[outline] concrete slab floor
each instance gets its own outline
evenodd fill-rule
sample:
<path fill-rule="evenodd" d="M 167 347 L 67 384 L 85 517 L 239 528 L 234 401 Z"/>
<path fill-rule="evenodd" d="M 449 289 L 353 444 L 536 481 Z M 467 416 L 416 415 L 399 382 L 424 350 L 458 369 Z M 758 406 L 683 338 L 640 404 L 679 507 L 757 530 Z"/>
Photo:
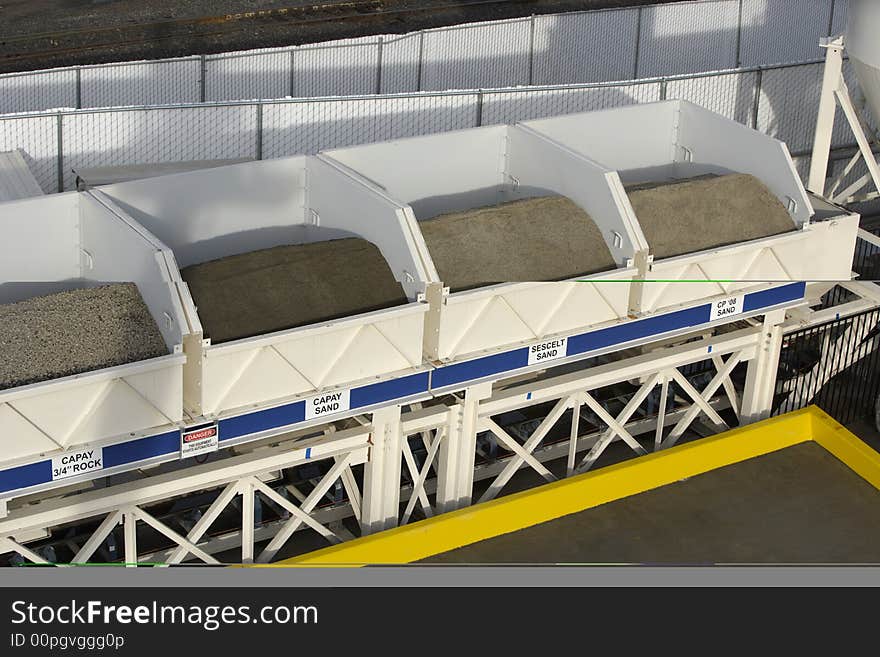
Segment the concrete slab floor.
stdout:
<path fill-rule="evenodd" d="M 633 563 L 690 564 L 743 563 L 880 563 L 880 493 L 815 443 L 805 443 L 650 491 L 429 558 L 424 563 L 449 564 L 478 563 Z"/>

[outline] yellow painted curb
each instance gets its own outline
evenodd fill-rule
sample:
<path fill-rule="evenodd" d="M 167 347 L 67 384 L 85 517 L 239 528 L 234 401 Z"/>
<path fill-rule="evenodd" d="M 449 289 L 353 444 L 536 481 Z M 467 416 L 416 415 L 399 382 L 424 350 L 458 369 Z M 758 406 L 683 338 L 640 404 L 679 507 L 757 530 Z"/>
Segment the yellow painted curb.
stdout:
<path fill-rule="evenodd" d="M 281 561 L 269 566 L 354 566 L 409 563 L 460 547 L 561 517 L 804 442 L 814 440 L 875 486 L 880 488 L 880 456 L 856 437 L 816 407 L 811 407 L 742 427 L 714 436 L 477 505 Z"/>

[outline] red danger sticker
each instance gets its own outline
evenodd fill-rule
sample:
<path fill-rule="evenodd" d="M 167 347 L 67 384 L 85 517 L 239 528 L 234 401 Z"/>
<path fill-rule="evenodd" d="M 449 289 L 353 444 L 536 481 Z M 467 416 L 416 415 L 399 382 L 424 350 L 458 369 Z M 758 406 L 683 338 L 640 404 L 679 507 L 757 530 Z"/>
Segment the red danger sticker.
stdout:
<path fill-rule="evenodd" d="M 213 426 L 207 428 L 199 429 L 184 433 L 183 441 L 187 443 L 217 436 L 217 426 Z"/>
<path fill-rule="evenodd" d="M 217 450 L 219 446 L 219 434 L 218 427 L 215 423 L 214 425 L 194 427 L 182 430 L 181 435 L 181 458 L 186 458 L 212 452 Z"/>

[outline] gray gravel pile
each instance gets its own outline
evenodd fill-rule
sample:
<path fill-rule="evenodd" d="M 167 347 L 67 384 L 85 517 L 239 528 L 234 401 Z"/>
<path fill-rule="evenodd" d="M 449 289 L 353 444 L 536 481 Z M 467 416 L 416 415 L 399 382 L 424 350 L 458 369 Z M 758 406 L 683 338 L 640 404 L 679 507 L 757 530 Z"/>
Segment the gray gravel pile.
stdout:
<path fill-rule="evenodd" d="M 760 180 L 748 174 L 718 175 L 700 176 L 670 183 L 627 186 L 628 196 L 652 253 L 657 258 L 669 257 L 760 238 L 795 230 L 796 226 L 784 205 Z"/>
<path fill-rule="evenodd" d="M 614 269 L 616 264 L 596 224 L 588 214 L 568 198 L 561 196 L 545 196 L 515 201 L 492 206 L 445 214 L 419 223 L 440 279 L 454 291 L 507 282 L 532 281 L 556 281 L 596 272 Z"/>
<path fill-rule="evenodd" d="M 182 277 L 189 287 L 206 336 L 218 343 L 306 325 L 407 303 L 405 294 L 378 248 L 368 241 L 358 238 L 344 238 L 297 245 L 287 245 L 240 254 L 190 266 L 181 270 Z"/>
<path fill-rule="evenodd" d="M 134 283 L 116 283 L 93 288 L 67 291 L 0 306 L 0 390 L 166 355 L 169 352 L 158 328 Z"/>

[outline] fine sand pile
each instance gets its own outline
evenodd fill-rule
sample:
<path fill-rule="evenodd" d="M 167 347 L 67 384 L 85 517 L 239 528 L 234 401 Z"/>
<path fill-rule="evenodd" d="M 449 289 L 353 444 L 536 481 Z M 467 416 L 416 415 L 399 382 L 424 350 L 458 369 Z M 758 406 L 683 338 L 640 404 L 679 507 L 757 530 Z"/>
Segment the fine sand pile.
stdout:
<path fill-rule="evenodd" d="M 216 343 L 302 326 L 406 303 L 407 298 L 378 248 L 368 241 L 357 238 L 345 238 L 299 245 L 286 245 L 227 257 L 190 266 L 181 270 L 181 275 L 189 286 L 206 336 Z"/>
<path fill-rule="evenodd" d="M 615 268 L 616 264 L 599 230 L 590 216 L 569 199 L 562 196 L 546 196 L 510 202 L 498 205 L 445 214 L 419 223 L 440 278 L 453 292 L 497 283 L 525 281 L 555 281 Z"/>
<path fill-rule="evenodd" d="M 169 353 L 157 325 L 133 283 L 117 283 L 94 288 L 67 291 L 0 306 L 0 390 L 156 357 Z"/>
<path fill-rule="evenodd" d="M 654 257 L 659 259 L 760 238 L 795 230 L 796 226 L 783 204 L 756 177 L 746 174 L 700 176 L 670 183 L 633 185 L 627 187 L 628 196 Z"/>

